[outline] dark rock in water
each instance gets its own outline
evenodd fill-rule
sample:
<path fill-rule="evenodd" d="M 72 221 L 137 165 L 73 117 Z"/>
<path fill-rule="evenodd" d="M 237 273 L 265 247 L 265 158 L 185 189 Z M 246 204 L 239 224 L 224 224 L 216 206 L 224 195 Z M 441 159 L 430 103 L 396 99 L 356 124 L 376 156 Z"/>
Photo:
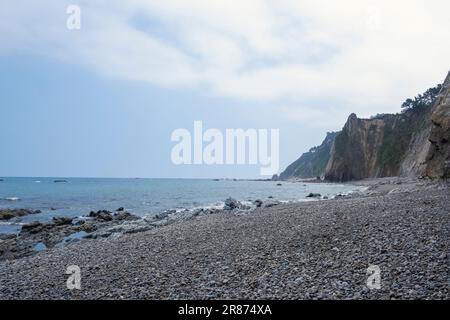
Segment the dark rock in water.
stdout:
<path fill-rule="evenodd" d="M 124 211 L 124 208 L 122 207 L 120 207 L 115 211 L 119 212 Z"/>
<path fill-rule="evenodd" d="M 277 186 L 282 186 L 282 184 L 280 183 L 278 183 Z"/>
<path fill-rule="evenodd" d="M 26 216 L 31 214 L 40 213 L 40 210 L 34 211 L 26 209 L 0 209 L 0 220 L 8 220 L 13 218 L 18 217 Z"/>
<path fill-rule="evenodd" d="M 236 209 L 241 207 L 241 203 L 235 199 L 230 197 L 225 200 L 224 210 L 231 210 Z"/>
<path fill-rule="evenodd" d="M 66 183 L 69 181 L 62 179 L 57 179 L 59 180 L 54 180 L 54 183 Z"/>
<path fill-rule="evenodd" d="M 321 194 L 317 193 L 310 193 L 305 197 L 308 198 L 320 198 L 321 196 Z"/>
<path fill-rule="evenodd" d="M 72 224 L 73 218 L 65 217 L 53 217 L 53 219 L 52 220 L 55 225 L 67 225 Z"/>
<path fill-rule="evenodd" d="M 23 232 L 36 233 L 40 232 L 42 229 L 44 225 L 40 222 L 39 221 L 35 221 L 24 225 L 22 227 L 21 233 Z"/>
<path fill-rule="evenodd" d="M 261 207 L 263 203 L 263 201 L 258 199 L 254 201 L 253 204 L 257 207 Z"/>
<path fill-rule="evenodd" d="M 122 221 L 123 220 L 131 221 L 140 219 L 139 217 L 128 212 L 122 211 L 117 212 L 119 213 L 115 213 L 113 218 L 116 220 Z"/>
<path fill-rule="evenodd" d="M 101 213 L 97 216 L 97 218 L 98 220 L 109 221 L 113 220 L 113 218 L 111 214 L 107 212 L 103 212 Z"/>
<path fill-rule="evenodd" d="M 112 216 L 111 212 L 110 212 L 106 210 L 101 210 L 96 212 L 92 211 L 90 212 L 89 217 L 94 218 L 97 220 L 104 221 L 109 221 L 113 220 L 113 216 Z"/>
<path fill-rule="evenodd" d="M 268 196 L 269 199 L 273 199 L 275 197 L 271 196 Z"/>

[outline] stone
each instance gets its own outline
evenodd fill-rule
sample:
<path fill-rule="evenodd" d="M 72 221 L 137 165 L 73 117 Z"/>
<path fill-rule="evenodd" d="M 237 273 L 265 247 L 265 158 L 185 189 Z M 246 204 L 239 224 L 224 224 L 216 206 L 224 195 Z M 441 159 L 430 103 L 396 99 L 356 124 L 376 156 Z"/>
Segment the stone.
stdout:
<path fill-rule="evenodd" d="M 235 209 L 237 209 L 241 207 L 241 203 L 235 199 L 230 197 L 225 200 L 225 204 L 223 209 L 229 211 Z"/>
<path fill-rule="evenodd" d="M 321 194 L 319 193 L 310 193 L 305 197 L 308 198 L 320 198 L 321 196 Z"/>
<path fill-rule="evenodd" d="M 68 225 L 72 224 L 73 218 L 67 217 L 53 217 L 52 222 L 56 225 Z"/>

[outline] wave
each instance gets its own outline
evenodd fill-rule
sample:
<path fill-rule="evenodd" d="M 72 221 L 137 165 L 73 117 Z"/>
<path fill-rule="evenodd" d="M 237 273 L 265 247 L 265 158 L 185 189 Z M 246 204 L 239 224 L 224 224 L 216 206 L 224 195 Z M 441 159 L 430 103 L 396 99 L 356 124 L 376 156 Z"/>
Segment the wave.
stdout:
<path fill-rule="evenodd" d="M 8 197 L 6 198 L 5 199 L 5 200 L 10 201 L 18 201 L 21 199 L 17 197 Z"/>

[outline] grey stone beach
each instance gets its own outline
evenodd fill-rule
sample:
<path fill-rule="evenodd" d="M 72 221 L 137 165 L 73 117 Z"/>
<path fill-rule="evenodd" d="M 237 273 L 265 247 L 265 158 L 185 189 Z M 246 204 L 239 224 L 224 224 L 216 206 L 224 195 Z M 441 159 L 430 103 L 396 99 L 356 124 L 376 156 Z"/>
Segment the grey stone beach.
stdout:
<path fill-rule="evenodd" d="M 73 242 L 63 247 L 56 247 L 28 256 L 0 261 L 0 299 L 450 299 L 450 190 L 447 184 L 397 180 L 393 178 L 360 182 L 369 188 L 364 194 L 327 200 L 261 206 L 251 210 L 225 210 L 207 214 L 202 214 L 152 228 L 143 229 Z M 81 271 L 81 289 L 69 290 L 66 285 L 68 277 L 66 270 L 69 265 L 78 265 Z M 380 290 L 367 287 L 368 269 L 372 265 L 380 269 Z"/>

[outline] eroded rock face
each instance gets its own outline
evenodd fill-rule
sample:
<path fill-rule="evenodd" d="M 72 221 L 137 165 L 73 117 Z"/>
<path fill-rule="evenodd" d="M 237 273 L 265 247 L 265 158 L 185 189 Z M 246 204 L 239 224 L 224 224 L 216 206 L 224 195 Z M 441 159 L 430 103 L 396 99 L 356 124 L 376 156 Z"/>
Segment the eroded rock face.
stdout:
<path fill-rule="evenodd" d="M 351 114 L 348 119 L 343 129 L 336 138 L 332 147 L 331 156 L 325 171 L 325 179 L 333 181 L 343 181 L 356 180 L 383 175 L 389 175 L 394 169 L 387 166 L 384 169 L 380 164 L 380 152 L 384 139 L 386 129 L 391 129 L 395 127 L 397 120 L 396 115 L 386 115 L 381 119 L 359 119 L 355 114 Z"/>
<path fill-rule="evenodd" d="M 425 176 L 432 178 L 450 178 L 450 73 L 449 73 L 435 102 L 428 107 L 417 110 L 410 110 L 397 114 L 387 114 L 378 116 L 371 119 L 360 119 L 354 114 L 350 115 L 342 131 L 336 136 L 325 172 L 325 179 L 332 181 L 345 181 L 394 176 L 408 176 L 412 177 Z"/>
<path fill-rule="evenodd" d="M 435 178 L 442 178 L 446 179 L 450 178 L 450 72 L 449 72 L 439 96 L 433 109 L 433 112 L 431 118 L 432 126 L 429 139 L 431 146 L 428 153 L 428 157 L 426 163 L 426 170 L 425 172 L 428 177 Z"/>

